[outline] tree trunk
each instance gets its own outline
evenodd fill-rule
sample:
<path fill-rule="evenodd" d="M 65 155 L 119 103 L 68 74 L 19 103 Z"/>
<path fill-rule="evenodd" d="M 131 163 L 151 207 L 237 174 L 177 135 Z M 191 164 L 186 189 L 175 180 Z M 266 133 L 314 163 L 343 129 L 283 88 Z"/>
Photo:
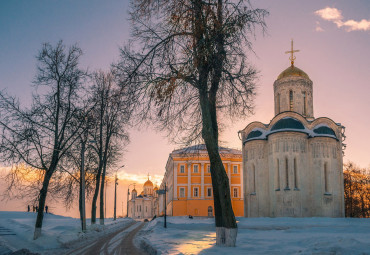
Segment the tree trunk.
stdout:
<path fill-rule="evenodd" d="M 92 200 L 91 219 L 91 224 L 95 224 L 96 222 L 96 205 L 99 192 L 100 184 L 101 170 L 99 170 L 100 169 L 102 169 L 99 167 L 97 175 L 96 174 L 96 179 L 94 195 Z"/>
<path fill-rule="evenodd" d="M 211 175 L 214 194 L 215 221 L 216 225 L 216 244 L 220 246 L 235 246 L 237 234 L 237 226 L 235 216 L 232 208 L 229 183 L 229 180 L 224 167 L 219 153 L 218 142 L 218 135 L 217 118 L 212 117 L 212 111 L 214 116 L 216 112 L 215 104 L 209 103 L 206 91 L 200 90 L 200 100 L 202 115 L 202 121 L 203 125 L 202 132 L 202 136 L 205 142 L 210 160 L 211 166 Z"/>
<path fill-rule="evenodd" d="M 79 209 L 81 224 L 81 229 L 83 229 L 83 219 L 82 204 L 82 194 L 83 196 L 82 191 L 82 175 L 80 175 L 80 179 L 79 192 Z"/>
<path fill-rule="evenodd" d="M 106 201 L 104 201 L 104 192 L 106 188 L 105 185 L 106 166 L 106 157 L 103 158 L 105 158 L 103 168 L 102 175 L 102 179 L 100 193 L 100 225 L 104 225 L 104 217 L 105 219 L 104 210 L 104 203 L 106 203 Z"/>
<path fill-rule="evenodd" d="M 53 163 L 51 167 L 46 171 L 43 182 L 42 189 L 40 190 L 39 199 L 39 203 L 38 207 L 37 216 L 34 233 L 34 235 L 33 239 L 35 240 L 41 236 L 41 232 L 43 220 L 45 204 L 47 195 L 48 186 L 52 175 L 55 169 L 55 167 Z"/>

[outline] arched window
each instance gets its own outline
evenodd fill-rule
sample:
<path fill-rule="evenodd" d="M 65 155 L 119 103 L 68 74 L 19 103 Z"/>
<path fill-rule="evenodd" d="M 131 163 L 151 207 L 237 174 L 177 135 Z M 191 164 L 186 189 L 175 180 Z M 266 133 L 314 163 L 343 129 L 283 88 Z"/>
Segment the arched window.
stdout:
<path fill-rule="evenodd" d="M 305 115 L 306 117 L 307 113 L 307 103 L 306 96 L 306 92 L 303 92 L 303 115 Z"/>
<path fill-rule="evenodd" d="M 277 96 L 277 113 L 280 113 L 280 93 L 278 93 Z"/>
<path fill-rule="evenodd" d="M 280 172 L 279 159 L 277 159 L 276 173 L 275 178 L 275 184 L 276 190 L 280 190 Z"/>
<path fill-rule="evenodd" d="M 297 177 L 297 162 L 295 157 L 294 160 L 294 187 L 297 191 L 298 188 Z"/>
<path fill-rule="evenodd" d="M 288 162 L 288 158 L 286 158 L 285 161 L 285 170 L 286 184 L 286 188 L 284 189 L 289 189 L 289 171 Z"/>
<path fill-rule="evenodd" d="M 327 163 L 324 163 L 324 185 L 325 193 L 328 193 L 328 170 Z"/>
<path fill-rule="evenodd" d="M 290 111 L 293 111 L 293 92 L 291 89 L 289 92 L 289 99 Z"/>

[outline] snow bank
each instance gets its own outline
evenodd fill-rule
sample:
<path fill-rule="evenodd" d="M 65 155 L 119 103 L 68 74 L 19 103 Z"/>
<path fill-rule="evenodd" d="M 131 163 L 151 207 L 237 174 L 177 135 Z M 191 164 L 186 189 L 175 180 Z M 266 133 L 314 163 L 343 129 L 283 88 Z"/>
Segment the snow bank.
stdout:
<path fill-rule="evenodd" d="M 141 232 L 141 240 L 145 241 L 146 245 L 156 250 L 158 254 L 278 254 L 370 254 L 370 219 L 336 218 L 237 218 L 238 222 L 238 228 L 237 247 L 227 248 L 224 247 L 220 248 L 215 246 L 215 234 L 214 219 L 200 218 L 190 219 L 187 217 L 168 217 L 167 229 L 163 229 L 163 218 L 158 218 L 148 224 L 145 229 Z"/>
<path fill-rule="evenodd" d="M 117 219 L 115 222 L 111 219 L 105 219 L 105 226 L 97 225 L 88 225 L 86 234 L 81 231 L 81 221 L 78 219 L 50 214 L 44 214 L 44 218 L 42 230 L 42 236 L 36 240 L 33 240 L 33 233 L 37 213 L 17 212 L 0 212 L 0 245 L 5 249 L 9 249 L 14 251 L 25 248 L 33 252 L 44 253 L 48 253 L 52 254 L 79 243 L 86 241 L 90 241 L 114 231 L 134 221 L 130 218 Z M 7 234 L 2 236 L 2 232 Z M 87 223 L 91 222 L 88 218 Z"/>

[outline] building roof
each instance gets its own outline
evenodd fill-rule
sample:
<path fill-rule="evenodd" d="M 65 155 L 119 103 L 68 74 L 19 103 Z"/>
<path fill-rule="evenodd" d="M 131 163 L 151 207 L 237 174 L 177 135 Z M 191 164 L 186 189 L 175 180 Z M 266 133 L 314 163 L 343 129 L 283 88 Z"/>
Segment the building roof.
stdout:
<path fill-rule="evenodd" d="M 204 144 L 198 144 L 200 145 L 196 145 L 176 150 L 173 151 L 172 154 L 182 154 L 201 153 L 207 153 L 206 145 Z M 222 153 L 229 154 L 242 154 L 242 152 L 240 150 L 223 147 L 219 147 L 219 150 L 220 154 L 224 154 Z"/>
<path fill-rule="evenodd" d="M 243 143 L 254 140 L 266 140 L 269 135 L 273 133 L 282 132 L 297 132 L 306 133 L 310 137 L 328 137 L 338 139 L 333 129 L 325 124 L 319 124 L 310 129 L 304 126 L 302 122 L 292 117 L 284 117 L 276 122 L 270 129 L 262 129 L 257 127 L 251 130 L 248 134 Z"/>
<path fill-rule="evenodd" d="M 327 126 L 321 125 L 317 125 L 319 126 L 316 126 L 313 130 L 314 133 L 319 135 L 326 136 L 332 136 L 336 137 L 334 130 Z"/>
<path fill-rule="evenodd" d="M 310 79 L 308 75 L 305 72 L 298 68 L 293 65 L 292 65 L 286 69 L 278 76 L 277 80 L 287 77 L 301 77 L 306 79 Z"/>
<path fill-rule="evenodd" d="M 271 131 L 281 130 L 286 129 L 293 129 L 304 130 L 305 128 L 303 124 L 298 120 L 294 118 L 288 117 L 284 117 L 286 118 L 283 118 L 278 121 L 272 126 Z"/>

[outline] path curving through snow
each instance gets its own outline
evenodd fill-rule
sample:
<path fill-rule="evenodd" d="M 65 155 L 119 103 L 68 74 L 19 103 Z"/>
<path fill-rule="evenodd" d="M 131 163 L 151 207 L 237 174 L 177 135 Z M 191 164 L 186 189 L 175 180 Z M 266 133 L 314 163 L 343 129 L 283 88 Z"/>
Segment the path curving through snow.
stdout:
<path fill-rule="evenodd" d="M 123 228 L 119 230 L 104 237 L 98 241 L 94 241 L 88 245 L 85 245 L 67 253 L 67 255 L 128 255 L 136 255 L 147 254 L 138 248 L 134 244 L 134 239 L 136 235 L 144 225 L 146 223 L 140 222 L 134 222 Z"/>

